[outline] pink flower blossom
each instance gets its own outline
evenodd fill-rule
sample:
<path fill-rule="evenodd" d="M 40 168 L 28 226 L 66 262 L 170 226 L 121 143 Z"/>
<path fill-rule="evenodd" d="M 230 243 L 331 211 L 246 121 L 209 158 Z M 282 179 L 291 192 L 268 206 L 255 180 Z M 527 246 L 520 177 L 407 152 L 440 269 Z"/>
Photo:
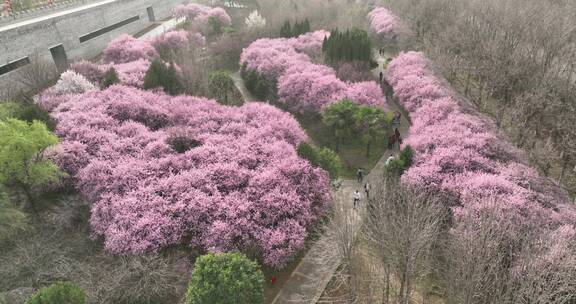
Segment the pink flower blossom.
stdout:
<path fill-rule="evenodd" d="M 226 107 L 205 98 L 182 96 L 174 97 L 115 84 L 106 90 L 73 95 L 54 110 L 52 114 L 58 121 L 56 133 L 63 139 L 56 162 L 72 175 L 78 189 L 93 203 L 90 221 L 93 237 L 102 237 L 107 251 L 116 254 L 138 254 L 188 242 L 191 246 L 213 251 L 246 250 L 258 249 L 265 264 L 282 268 L 304 245 L 308 227 L 323 214 L 330 199 L 328 174 L 324 171 L 313 167 L 295 153 L 297 145 L 308 138 L 292 116 L 266 104 L 249 102 L 241 107 Z"/>

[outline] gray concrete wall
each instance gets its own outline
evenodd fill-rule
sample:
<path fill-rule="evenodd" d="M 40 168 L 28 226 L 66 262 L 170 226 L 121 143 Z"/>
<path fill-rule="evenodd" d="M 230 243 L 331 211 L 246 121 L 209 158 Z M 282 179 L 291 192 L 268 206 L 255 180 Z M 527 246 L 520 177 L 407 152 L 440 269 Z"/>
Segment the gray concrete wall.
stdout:
<path fill-rule="evenodd" d="M 153 7 L 156 20 L 160 20 L 170 16 L 173 9 L 176 5 L 188 1 L 182 0 L 106 0 L 103 1 L 11 24 L 0 27 L 0 66 L 23 57 L 38 58 L 52 63 L 55 70 L 56 68 L 49 49 L 54 46 L 62 44 L 70 61 L 97 56 L 111 39 L 123 33 L 133 34 L 153 24 L 148 19 L 147 7 Z M 129 18 L 138 15 L 140 19 L 87 41 L 80 43 L 79 37 Z M 10 89 L 14 90 L 16 84 L 12 81 L 18 70 L 16 70 L 0 76 L 0 94 Z"/>

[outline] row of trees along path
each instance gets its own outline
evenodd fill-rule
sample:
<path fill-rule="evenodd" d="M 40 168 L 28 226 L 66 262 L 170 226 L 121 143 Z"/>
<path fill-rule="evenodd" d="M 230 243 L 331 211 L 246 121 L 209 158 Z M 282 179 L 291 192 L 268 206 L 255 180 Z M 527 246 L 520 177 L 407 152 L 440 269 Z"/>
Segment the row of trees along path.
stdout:
<path fill-rule="evenodd" d="M 341 186 L 332 191 L 334 214 L 346 215 L 338 219 L 346 222 L 338 225 L 328 225 L 327 229 L 311 247 L 302 259 L 289 278 L 284 284 L 276 296 L 271 302 L 272 304 L 295 303 L 316 303 L 319 299 L 341 263 L 347 251 L 342 246 L 334 243 L 334 237 L 343 237 L 356 234 L 347 232 L 328 231 L 331 227 L 336 226 L 357 230 L 362 223 L 360 214 L 366 204 L 366 200 L 363 185 L 354 180 L 347 179 L 342 181 Z M 377 184 L 377 180 L 382 178 L 386 159 L 392 154 L 397 154 L 398 151 L 388 150 L 364 179 L 364 183 Z M 256 100 L 246 88 L 240 75 L 238 71 L 231 76 L 246 101 Z M 380 72 L 384 72 L 388 60 L 380 54 L 376 59 L 379 64 L 372 72 L 377 79 Z M 403 112 L 389 91 L 387 93 L 388 107 L 393 111 Z M 407 117 L 403 113 L 400 129 L 403 139 L 407 136 L 409 128 Z M 356 210 L 353 206 L 353 192 L 358 189 L 363 195 L 360 205 Z"/>

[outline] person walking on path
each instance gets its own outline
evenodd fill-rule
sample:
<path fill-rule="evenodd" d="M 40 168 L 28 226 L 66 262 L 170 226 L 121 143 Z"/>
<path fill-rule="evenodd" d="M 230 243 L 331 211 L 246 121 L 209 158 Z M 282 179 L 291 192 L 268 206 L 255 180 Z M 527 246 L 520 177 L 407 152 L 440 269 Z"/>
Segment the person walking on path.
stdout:
<path fill-rule="evenodd" d="M 357 179 L 358 183 L 362 183 L 363 181 L 363 172 L 362 168 L 358 168 L 357 173 Z"/>
<path fill-rule="evenodd" d="M 395 132 L 394 133 L 397 145 L 398 150 L 400 150 L 400 146 L 402 142 L 402 139 L 399 131 L 398 128 L 395 128 Z"/>
<path fill-rule="evenodd" d="M 370 185 L 368 182 L 366 184 L 365 182 L 364 189 L 364 190 L 366 194 L 366 198 L 369 199 Z"/>
<path fill-rule="evenodd" d="M 379 76 L 379 82 L 382 84 L 384 76 L 384 75 L 382 71 L 380 71 Z"/>
<path fill-rule="evenodd" d="M 387 159 L 385 163 L 385 166 L 391 165 L 389 164 L 395 160 L 395 158 L 393 154 L 390 154 L 390 155 Z"/>
<path fill-rule="evenodd" d="M 401 122 L 401 113 L 397 111 L 395 111 L 394 116 L 392 120 L 392 129 L 396 129 L 400 126 Z"/>
<path fill-rule="evenodd" d="M 388 137 L 388 149 L 391 150 L 395 147 L 396 140 L 396 136 L 394 133 L 392 134 Z"/>
<path fill-rule="evenodd" d="M 353 195 L 353 207 L 355 208 L 357 204 L 359 204 L 360 203 L 361 195 L 357 188 Z"/>

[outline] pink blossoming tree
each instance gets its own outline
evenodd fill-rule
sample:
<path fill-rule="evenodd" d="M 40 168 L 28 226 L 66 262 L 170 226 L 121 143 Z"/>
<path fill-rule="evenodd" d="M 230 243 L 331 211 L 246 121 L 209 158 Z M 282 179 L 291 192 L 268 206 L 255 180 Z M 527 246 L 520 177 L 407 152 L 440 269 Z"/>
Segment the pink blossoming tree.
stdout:
<path fill-rule="evenodd" d="M 295 147 L 307 139 L 304 132 L 290 115 L 266 104 L 248 103 L 241 107 L 226 107 L 208 99 L 184 96 L 172 97 L 164 94 L 116 85 L 106 90 L 70 95 L 69 99 L 59 104 L 52 114 L 58 121 L 57 134 L 63 139 L 57 161 L 74 179 L 79 190 L 93 203 L 91 221 L 93 235 L 104 239 L 106 250 L 116 254 L 137 254 L 161 249 L 188 241 L 190 246 L 211 251 L 257 250 L 267 265 L 282 267 L 304 244 L 308 227 L 323 214 L 330 199 L 327 173 L 298 157 Z"/>

